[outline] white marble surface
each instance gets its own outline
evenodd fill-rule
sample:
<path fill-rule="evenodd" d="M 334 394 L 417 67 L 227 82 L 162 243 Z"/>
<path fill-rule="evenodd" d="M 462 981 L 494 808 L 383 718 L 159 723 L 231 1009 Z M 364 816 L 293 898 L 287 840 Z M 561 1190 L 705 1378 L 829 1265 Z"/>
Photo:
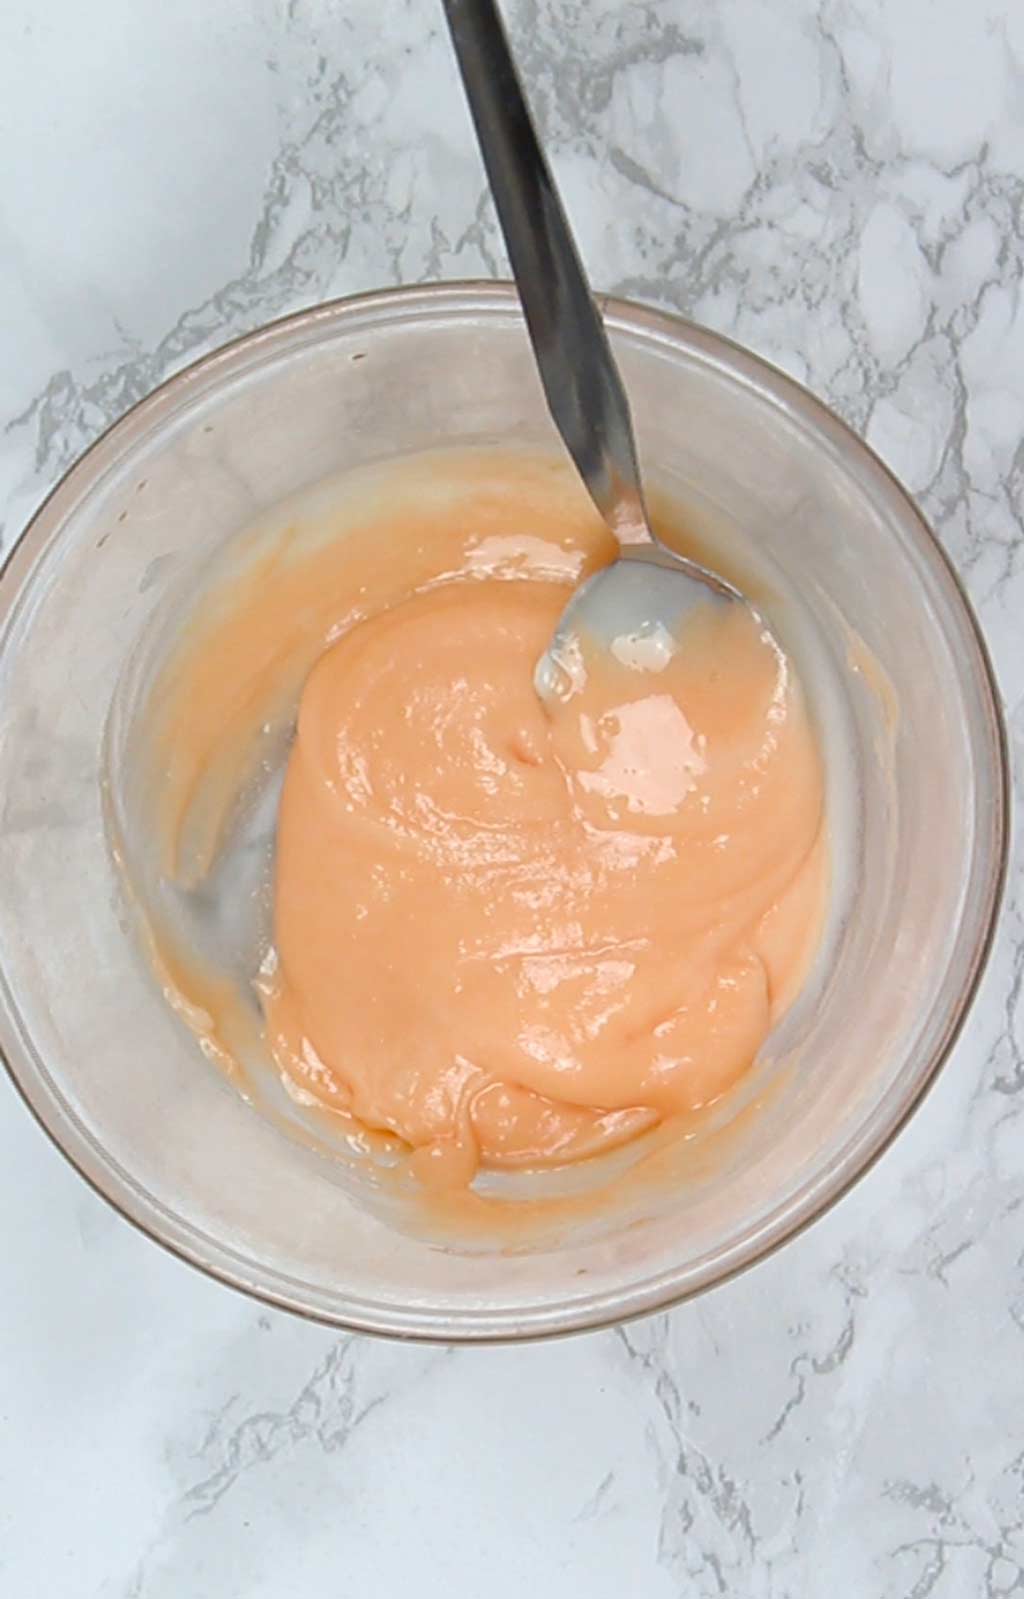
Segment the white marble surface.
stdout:
<path fill-rule="evenodd" d="M 131 1232 L 78 1182 L 0 1082 L 0 1588 L 5 1599 L 343 1599 L 359 1594 L 605 1596 L 947 1596 L 1024 1593 L 1024 893 L 1018 869 L 980 1003 L 938 1087 L 897 1147 L 833 1214 L 777 1257 L 711 1297 L 627 1330 L 524 1349 L 443 1351 L 372 1344 L 274 1315 L 201 1279 Z M 507 0 L 512 26 L 586 256 L 599 286 L 691 312 L 794 371 L 859 426 L 920 497 L 965 576 L 991 640 L 1018 756 L 1024 739 L 1024 358 L 1024 6 L 1011 0 Z M 173 369 L 230 336 L 316 298 L 391 282 L 503 272 L 502 257 L 434 0 L 7 0 L 0 13 L 0 513 L 4 543 L 94 433 Z"/>

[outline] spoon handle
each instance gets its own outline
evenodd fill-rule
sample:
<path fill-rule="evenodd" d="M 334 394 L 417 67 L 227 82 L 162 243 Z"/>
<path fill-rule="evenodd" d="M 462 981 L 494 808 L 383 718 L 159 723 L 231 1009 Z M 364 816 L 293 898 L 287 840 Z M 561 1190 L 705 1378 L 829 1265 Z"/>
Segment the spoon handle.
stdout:
<path fill-rule="evenodd" d="M 551 415 L 594 502 L 623 545 L 649 541 L 629 405 L 601 318 L 594 301 L 554 182 L 537 136 L 495 0 L 442 0 L 484 162 Z"/>

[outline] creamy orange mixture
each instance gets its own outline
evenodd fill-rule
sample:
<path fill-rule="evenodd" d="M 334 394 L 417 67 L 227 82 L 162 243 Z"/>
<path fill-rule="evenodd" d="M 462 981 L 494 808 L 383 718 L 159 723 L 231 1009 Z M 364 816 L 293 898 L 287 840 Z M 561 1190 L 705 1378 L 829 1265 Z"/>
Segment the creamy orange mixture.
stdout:
<path fill-rule="evenodd" d="M 317 1100 L 398 1135 L 412 1147 L 414 1168 L 432 1187 L 464 1184 L 485 1167 L 530 1167 L 577 1159 L 615 1146 L 660 1121 L 711 1104 L 748 1068 L 772 1025 L 799 988 L 820 928 L 825 869 L 822 766 L 791 665 L 757 617 L 740 605 L 698 609 L 663 670 L 636 670 L 594 650 L 582 691 L 550 710 L 539 702 L 531 676 L 567 598 L 565 585 L 525 573 L 516 580 L 453 581 L 414 594 L 356 624 L 319 658 L 305 685 L 279 816 L 274 911 L 276 959 L 264 992 L 269 1039 L 281 1068 Z M 509 535 L 523 526 L 514 495 L 505 508 Z"/>
<path fill-rule="evenodd" d="M 152 702 L 153 762 L 167 875 L 195 887 L 215 861 L 246 778 L 272 761 L 266 743 L 300 706 L 278 819 L 273 911 L 274 941 L 259 981 L 270 1049 L 298 1098 L 404 1139 L 418 1175 L 433 1188 L 459 1188 L 482 1167 L 513 1169 L 578 1161 L 715 1102 L 743 1074 L 801 985 L 820 934 L 828 881 L 820 756 L 791 663 L 758 619 L 741 605 L 697 610 L 662 670 L 635 670 L 606 651 L 590 653 L 583 688 L 549 710 L 536 697 L 532 674 L 574 582 L 612 558 L 614 546 L 567 467 L 537 459 L 473 454 L 397 469 L 351 496 L 343 510 L 262 530 L 235 552 L 165 670 Z M 211 975 L 154 935 L 161 967 L 214 1057 L 232 1060 L 233 1007 Z"/>

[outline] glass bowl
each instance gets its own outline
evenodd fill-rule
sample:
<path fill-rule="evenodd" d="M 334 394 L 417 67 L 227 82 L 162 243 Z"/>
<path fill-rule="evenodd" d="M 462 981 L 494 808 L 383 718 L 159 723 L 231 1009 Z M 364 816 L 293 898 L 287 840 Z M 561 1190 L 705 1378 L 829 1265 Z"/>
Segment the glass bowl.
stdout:
<path fill-rule="evenodd" d="M 606 301 L 607 324 L 631 395 L 648 480 L 688 510 L 711 546 L 730 527 L 760 553 L 757 597 L 799 657 L 826 748 L 842 910 L 826 962 L 748 1107 L 705 1156 L 591 1226 L 567 1223 L 540 1239 L 472 1247 L 399 1229 L 357 1201 L 325 1156 L 290 1139 L 224 1081 L 168 1006 L 132 928 L 104 825 L 104 744 L 114 692 L 138 648 L 191 577 L 234 535 L 288 497 L 340 472 L 438 447 L 500 442 L 555 448 L 514 293 L 508 285 L 464 283 L 383 292 L 323 306 L 273 324 L 188 367 L 131 410 L 76 463 L 35 516 L 7 561 L 0 589 L 0 1048 L 24 1099 L 79 1173 L 144 1232 L 217 1278 L 277 1305 L 359 1331 L 448 1340 L 518 1339 L 593 1327 L 658 1309 L 711 1286 L 765 1255 L 817 1216 L 869 1166 L 907 1119 L 950 1050 L 976 987 L 991 937 L 1006 862 L 1007 766 L 999 705 L 984 644 L 952 569 L 911 500 L 865 445 L 803 388 L 742 349 L 684 321 L 624 302 Z"/>

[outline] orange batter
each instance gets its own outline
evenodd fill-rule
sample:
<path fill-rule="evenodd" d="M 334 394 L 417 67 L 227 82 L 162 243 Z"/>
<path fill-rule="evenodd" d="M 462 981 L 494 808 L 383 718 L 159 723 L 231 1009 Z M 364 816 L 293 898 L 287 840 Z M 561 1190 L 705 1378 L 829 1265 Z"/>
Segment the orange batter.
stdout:
<path fill-rule="evenodd" d="M 412 1148 L 414 1169 L 431 1187 L 467 1184 L 480 1166 L 514 1168 L 560 1163 L 608 1149 L 671 1116 L 712 1103 L 748 1068 L 774 1022 L 798 991 L 820 930 L 826 872 L 821 761 L 791 666 L 761 622 L 741 605 L 699 608 L 661 671 L 639 670 L 592 651 L 583 689 L 550 711 L 538 701 L 531 676 L 567 598 L 565 585 L 524 570 L 519 577 L 449 578 L 362 618 L 321 655 L 305 683 L 277 826 L 275 954 L 263 987 L 269 1040 L 282 1070 L 318 1101 L 399 1135 Z M 515 499 L 505 508 L 509 533 L 517 526 Z"/>
<path fill-rule="evenodd" d="M 664 670 L 634 670 L 607 652 L 591 656 L 582 689 L 548 712 L 534 694 L 533 671 L 575 581 L 610 560 L 615 547 L 568 465 L 541 458 L 478 450 L 383 467 L 283 511 L 224 553 L 156 685 L 148 718 L 153 815 L 165 875 L 190 891 L 209 882 L 253 777 L 273 769 L 298 700 L 299 713 L 277 826 L 273 942 L 259 979 L 269 1045 L 295 1096 L 405 1139 L 414 1167 L 431 1187 L 458 1189 L 478 1170 L 555 1164 L 602 1151 L 714 1101 L 743 1073 L 800 987 L 820 934 L 828 880 L 820 758 L 790 662 L 743 606 L 697 610 Z M 246 1082 L 248 1014 L 232 983 L 156 923 L 150 937 L 162 980 L 207 1050 Z"/>

